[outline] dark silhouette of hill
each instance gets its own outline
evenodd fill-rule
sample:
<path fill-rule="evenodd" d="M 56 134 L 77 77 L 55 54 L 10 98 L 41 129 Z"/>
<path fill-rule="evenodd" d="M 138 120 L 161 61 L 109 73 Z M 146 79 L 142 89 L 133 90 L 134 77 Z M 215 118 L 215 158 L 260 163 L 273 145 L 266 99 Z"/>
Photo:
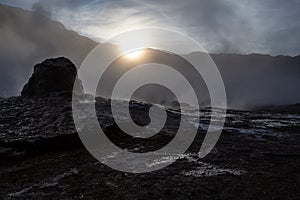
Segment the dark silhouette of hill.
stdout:
<path fill-rule="evenodd" d="M 300 56 L 293 57 L 287 56 L 275 56 L 256 54 L 245 55 L 231 54 L 212 54 L 211 56 L 221 72 L 225 84 L 229 105 L 232 107 L 238 108 L 253 107 L 265 105 L 283 105 L 299 103 L 300 101 L 300 93 L 298 92 L 300 88 Z"/>
<path fill-rule="evenodd" d="M 52 20 L 40 14 L 24 10 L 23 9 L 0 5 L 0 49 L 0 96 L 9 96 L 19 94 L 22 87 L 29 77 L 32 72 L 32 66 L 37 63 L 51 57 L 65 56 L 72 60 L 76 66 L 80 66 L 81 62 L 90 51 L 92 49 L 98 44 L 90 39 L 82 36 L 73 31 L 67 30 L 63 24 Z"/>
<path fill-rule="evenodd" d="M 285 56 L 275 56 L 255 54 L 246 55 L 232 54 L 210 54 L 216 64 L 222 76 L 227 94 L 227 101 L 230 108 L 243 109 L 250 109 L 258 107 L 273 105 L 288 105 L 300 102 L 300 93 L 298 92 L 300 88 L 300 56 L 295 57 Z M 180 56 L 163 51 L 152 49 L 145 49 L 143 55 L 143 59 L 133 60 L 129 60 L 125 57 L 121 57 L 111 64 L 110 68 L 100 83 L 97 91 L 100 96 L 110 97 L 114 85 L 124 73 L 133 67 L 148 63 L 158 63 L 171 66 L 187 78 L 198 96 L 199 103 L 203 106 L 209 106 L 210 99 L 206 85 L 202 77 L 197 75 L 197 73 L 187 60 L 207 60 L 205 54 L 200 52 L 194 52 L 187 55 Z M 175 100 L 174 96 L 166 88 L 153 84 L 152 86 L 148 85 L 140 88 L 134 95 L 135 99 L 166 105 L 170 105 Z M 181 93 L 188 102 L 189 98 L 187 92 L 191 88 L 185 88 L 174 80 L 177 87 L 182 91 Z M 135 80 L 138 74 L 133 74 L 130 79 Z M 157 68 L 156 74 L 160 73 L 159 68 Z M 173 77 L 165 77 L 169 79 Z"/>

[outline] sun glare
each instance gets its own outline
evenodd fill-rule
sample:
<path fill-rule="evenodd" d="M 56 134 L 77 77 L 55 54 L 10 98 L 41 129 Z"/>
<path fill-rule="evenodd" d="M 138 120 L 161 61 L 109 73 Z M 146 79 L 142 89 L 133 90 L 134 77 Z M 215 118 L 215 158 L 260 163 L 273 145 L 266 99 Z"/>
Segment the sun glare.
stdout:
<path fill-rule="evenodd" d="M 131 59 L 137 59 L 141 58 L 144 53 L 144 51 L 142 50 L 135 50 L 137 51 L 129 52 L 129 53 L 124 55 L 126 58 Z"/>
<path fill-rule="evenodd" d="M 134 60 L 139 59 L 145 54 L 144 47 L 147 47 L 149 42 L 149 37 L 146 35 L 148 34 L 126 34 L 114 39 L 116 44 L 118 44 L 120 52 L 125 56 L 123 57 L 131 60 Z"/>

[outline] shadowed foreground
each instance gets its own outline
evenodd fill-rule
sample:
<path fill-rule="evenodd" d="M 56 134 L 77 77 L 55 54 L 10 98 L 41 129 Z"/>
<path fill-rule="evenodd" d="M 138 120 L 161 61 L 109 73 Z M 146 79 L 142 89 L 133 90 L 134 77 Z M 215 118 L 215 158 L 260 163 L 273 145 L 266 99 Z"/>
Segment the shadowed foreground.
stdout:
<path fill-rule="evenodd" d="M 119 172 L 105 166 L 92 157 L 82 146 L 73 125 L 70 100 L 69 95 L 59 94 L 54 94 L 44 97 L 27 99 L 19 97 L 0 100 L 1 123 L 0 146 L 0 199 L 110 199 L 114 198 L 121 199 L 237 199 L 265 199 L 299 199 L 300 173 L 300 126 L 299 121 L 300 115 L 291 111 L 265 112 L 261 111 L 251 112 L 229 110 L 227 118 L 225 128 L 218 143 L 211 153 L 203 159 L 199 159 L 197 154 L 207 126 L 207 116 L 212 112 L 208 109 L 202 109 L 203 116 L 200 121 L 199 133 L 194 143 L 186 154 L 163 158 L 167 160 L 179 158 L 175 163 L 161 170 L 144 174 L 134 174 Z M 128 149 L 136 149 L 141 151 L 163 143 L 163 141 L 157 140 L 138 144 L 121 137 L 117 138 L 111 135 L 117 135 L 119 130 L 109 117 L 108 100 L 98 98 L 96 107 L 99 120 L 107 135 L 121 146 L 125 145 Z M 131 101 L 131 107 L 134 119 L 146 119 L 144 110 L 150 107 L 146 104 Z M 172 123 L 165 127 L 164 139 L 170 139 L 174 136 Z M 169 110 L 168 115 L 175 123 L 179 112 L 175 110 Z M 82 104 L 93 102 L 88 95 Z M 195 119 L 191 116 L 191 123 Z"/>

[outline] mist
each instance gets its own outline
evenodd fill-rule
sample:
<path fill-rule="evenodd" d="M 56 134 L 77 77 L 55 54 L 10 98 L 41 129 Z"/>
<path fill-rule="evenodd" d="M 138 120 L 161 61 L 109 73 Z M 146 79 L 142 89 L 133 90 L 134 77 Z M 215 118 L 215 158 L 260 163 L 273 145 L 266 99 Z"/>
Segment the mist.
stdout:
<path fill-rule="evenodd" d="M 0 5 L 0 34 L 1 32 L 0 43 L 1 48 L 0 55 L 0 96 L 10 96 L 20 94 L 20 91 L 32 73 L 34 65 L 48 58 L 60 56 L 64 56 L 70 58 L 79 67 L 82 61 L 88 53 L 97 43 L 87 38 L 80 36 L 73 31 L 66 30 L 63 24 L 52 21 L 40 13 L 27 11 L 20 9 Z"/>
<path fill-rule="evenodd" d="M 161 0 L 117 0 L 113 1 L 99 0 L 68 0 L 64 1 L 54 0 L 50 1 L 44 0 L 25 1 L 19 0 L 14 1 L 0 0 L 3 3 L 20 7 L 38 12 L 55 20 L 62 22 L 68 29 L 72 29 L 81 34 L 100 41 L 111 37 L 121 32 L 142 27 L 160 27 L 169 28 L 184 33 L 198 41 L 208 52 L 215 53 L 231 53 L 248 54 L 255 53 L 275 55 L 284 55 L 297 56 L 300 52 L 300 43 L 299 39 L 300 31 L 300 23 L 298 19 L 300 18 L 300 2 L 296 0 L 290 0 L 289 3 L 279 0 L 267 0 L 262 2 L 258 0 L 247 0 L 243 1 L 231 0 L 191 0 L 187 1 L 175 0 L 171 1 Z"/>

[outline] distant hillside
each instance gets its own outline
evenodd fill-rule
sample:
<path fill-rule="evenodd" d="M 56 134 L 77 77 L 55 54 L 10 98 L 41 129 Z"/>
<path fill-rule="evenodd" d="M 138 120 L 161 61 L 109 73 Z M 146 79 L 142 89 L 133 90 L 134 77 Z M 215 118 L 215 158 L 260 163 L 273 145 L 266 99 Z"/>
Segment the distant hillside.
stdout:
<path fill-rule="evenodd" d="M 283 105 L 299 103 L 300 101 L 300 56 L 293 57 L 287 56 L 274 56 L 255 54 L 246 55 L 228 54 L 220 54 L 216 55 L 212 55 L 212 57 L 219 69 L 222 75 L 226 88 L 229 105 L 234 108 L 249 108 L 265 105 Z"/>
<path fill-rule="evenodd" d="M 276 105 L 288 105 L 295 104 L 300 102 L 300 56 L 295 57 L 283 56 L 274 56 L 255 54 L 248 55 L 228 54 L 210 54 L 216 64 L 222 76 L 224 82 L 227 95 L 227 103 L 230 108 L 245 109 L 250 109 L 263 106 Z M 210 99 L 205 82 L 201 77 L 197 76 L 197 72 L 193 71 L 189 63 L 178 55 L 170 54 L 166 52 L 152 49 L 146 49 L 144 53 L 143 59 L 132 62 L 129 62 L 127 58 L 116 60 L 112 64 L 109 72 L 101 84 L 102 87 L 98 88 L 98 94 L 108 97 L 111 95 L 113 84 L 117 82 L 122 75 L 134 65 L 141 65 L 147 63 L 160 63 L 166 65 L 171 66 L 182 74 L 187 76 L 190 83 L 199 95 L 200 105 L 209 106 Z M 175 99 L 173 95 L 166 89 L 152 84 L 151 88 L 149 85 L 142 87 L 138 91 L 134 93 L 134 97 L 140 100 L 150 101 L 161 104 L 171 104 Z M 191 88 L 186 88 L 179 82 L 166 74 L 163 78 L 172 80 L 180 92 L 181 97 L 187 102 L 190 100 Z M 183 55 L 183 58 L 187 58 L 190 60 L 199 59 L 203 56 L 202 60 L 206 60 L 203 53 L 199 52 L 194 52 L 187 55 Z M 142 74 L 134 73 L 128 78 L 131 80 L 142 77 Z M 152 74 L 162 74 L 158 67 L 155 72 L 148 73 L 148 77 Z"/>
<path fill-rule="evenodd" d="M 92 49 L 97 45 L 97 43 L 88 38 L 82 36 L 73 31 L 67 30 L 62 23 L 53 21 L 42 15 L 32 12 L 17 8 L 1 5 L 0 6 L 0 72 L 0 96 L 4 96 L 19 95 L 22 87 L 29 77 L 32 72 L 34 64 L 42 61 L 46 58 L 61 56 L 69 57 L 78 67 L 89 52 Z"/>

